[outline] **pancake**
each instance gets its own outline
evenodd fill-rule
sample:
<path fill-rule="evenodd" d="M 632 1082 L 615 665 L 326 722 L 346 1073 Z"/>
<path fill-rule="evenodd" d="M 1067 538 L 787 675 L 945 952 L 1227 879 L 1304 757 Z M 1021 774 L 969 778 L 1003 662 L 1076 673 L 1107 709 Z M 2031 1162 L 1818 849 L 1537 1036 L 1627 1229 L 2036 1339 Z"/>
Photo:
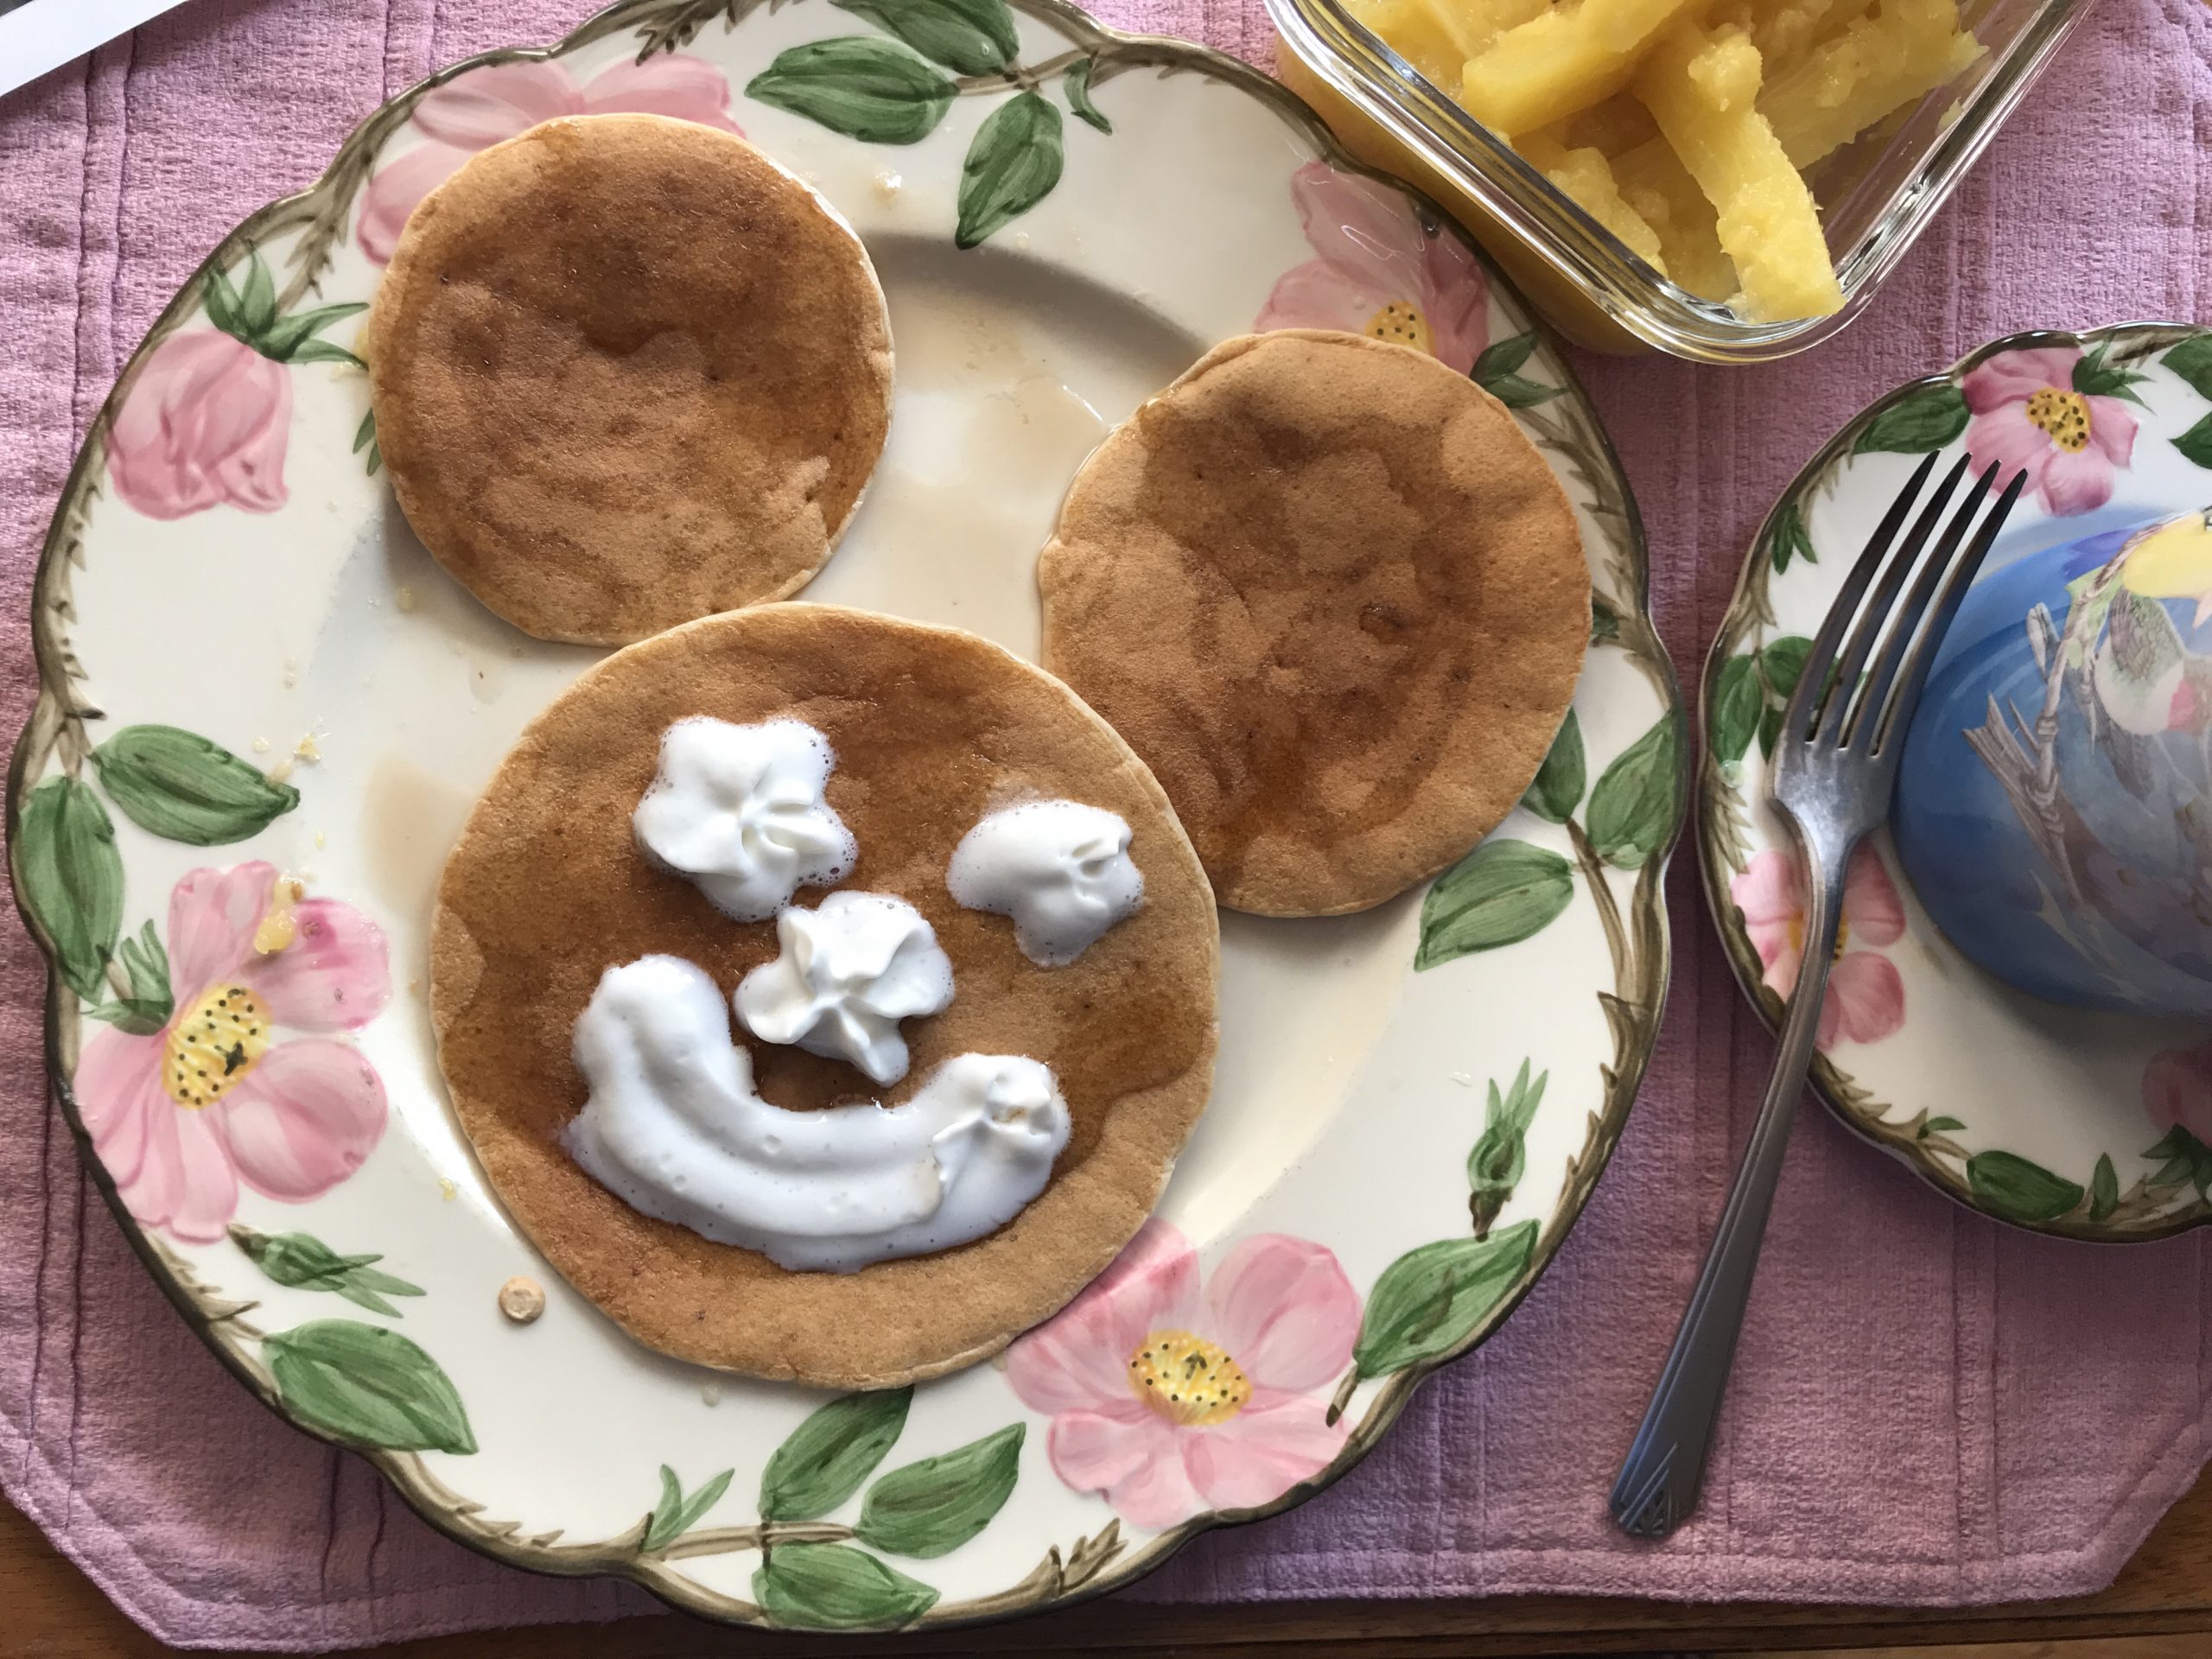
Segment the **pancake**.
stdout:
<path fill-rule="evenodd" d="M 506 1209 L 556 1269 L 639 1341 L 681 1358 L 756 1376 L 842 1388 L 879 1388 L 938 1374 L 984 1357 L 1061 1306 L 1109 1262 L 1146 1218 L 1209 1093 L 1217 1037 L 1217 920 L 1196 857 L 1150 773 L 1109 728 L 1055 680 L 976 636 L 842 608 L 779 604 L 717 616 L 654 637 L 594 666 L 530 725 L 476 806 L 442 875 L 432 931 L 431 1010 L 440 1061 L 461 1122 Z M 842 887 L 898 894 L 922 912 L 953 964 L 957 993 L 945 1013 L 905 1022 L 912 1069 L 882 1091 L 847 1065 L 733 1033 L 750 1049 L 763 1096 L 798 1110 L 859 1098 L 908 1099 L 942 1060 L 968 1052 L 1027 1055 L 1052 1067 L 1069 1107 L 1072 1132 L 1047 1187 L 1009 1224 L 973 1243 L 841 1274 L 796 1272 L 633 1211 L 583 1173 L 557 1139 L 588 1092 L 570 1058 L 571 1030 L 605 968 L 660 951 L 698 963 L 725 993 L 777 951 L 774 922 L 734 923 L 687 880 L 648 864 L 633 841 L 631 812 L 654 774 L 663 728 L 695 714 L 744 724 L 790 715 L 823 732 L 837 756 L 826 798 L 857 838 L 860 858 Z M 944 875 L 953 849 L 986 810 L 1028 793 L 1096 804 L 1128 821 L 1145 904 L 1065 968 L 1042 970 L 1023 957 L 1009 919 L 955 905 Z"/>
<path fill-rule="evenodd" d="M 1496 827 L 1531 783 L 1568 709 L 1590 631 L 1590 582 L 1577 524 L 1552 471 L 1500 403 L 1426 353 L 1360 336 L 1300 329 L 1224 341 L 1108 437 L 1076 478 L 1037 571 L 1044 607 L 1044 661 L 1121 731 L 1165 787 L 1224 906 L 1269 916 L 1325 915 L 1366 909 L 1441 871 Z"/>
<path fill-rule="evenodd" d="M 794 594 L 825 563 L 880 454 L 889 422 L 892 358 L 886 304 L 864 249 L 818 196 L 741 138 L 701 125 L 646 114 L 555 119 L 479 153 L 416 207 L 376 295 L 365 334 L 378 439 L 404 512 L 430 552 L 489 608 L 528 633 L 553 640 L 620 644 L 711 613 Z"/>

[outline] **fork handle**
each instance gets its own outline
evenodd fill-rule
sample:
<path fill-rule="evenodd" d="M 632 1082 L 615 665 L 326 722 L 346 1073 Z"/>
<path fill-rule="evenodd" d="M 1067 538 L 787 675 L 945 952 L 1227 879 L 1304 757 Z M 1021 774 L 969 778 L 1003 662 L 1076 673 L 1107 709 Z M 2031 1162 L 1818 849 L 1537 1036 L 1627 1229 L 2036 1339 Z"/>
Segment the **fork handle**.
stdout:
<path fill-rule="evenodd" d="M 1669 1535 L 1695 1506 L 1796 1108 L 1807 1078 L 1840 918 L 1842 874 L 1851 848 L 1838 857 L 1810 855 L 1805 949 L 1787 1009 L 1769 1087 L 1706 1262 L 1646 1412 L 1611 1494 L 1610 1510 L 1617 1524 L 1630 1535 L 1656 1538 Z"/>

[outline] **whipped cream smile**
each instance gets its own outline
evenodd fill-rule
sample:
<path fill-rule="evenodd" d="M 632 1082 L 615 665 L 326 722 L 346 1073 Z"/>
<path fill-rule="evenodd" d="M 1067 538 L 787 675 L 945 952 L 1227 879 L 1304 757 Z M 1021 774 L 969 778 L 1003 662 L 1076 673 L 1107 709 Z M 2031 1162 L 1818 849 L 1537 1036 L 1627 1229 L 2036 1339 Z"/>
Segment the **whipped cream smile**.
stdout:
<path fill-rule="evenodd" d="M 1104 933 L 1140 910 L 1143 899 L 1143 876 L 1128 854 L 1132 831 L 1121 816 L 1067 799 L 1027 801 L 987 815 L 965 834 L 949 862 L 946 881 L 952 898 L 964 907 L 1012 918 L 1019 947 L 1033 963 L 1049 969 L 1074 962 Z"/>
<path fill-rule="evenodd" d="M 574 1059 L 590 1087 L 587 1105 L 563 1133 L 564 1144 L 585 1171 L 636 1210 L 721 1243 L 758 1250 L 787 1269 L 849 1272 L 879 1261 L 938 1251 L 982 1237 L 1010 1221 L 1042 1192 L 1069 1135 L 1069 1113 L 1050 1068 L 1027 1057 L 963 1054 L 942 1064 L 912 1097 L 893 1109 L 866 1102 L 810 1111 L 787 1111 L 755 1093 L 749 1053 L 732 1041 L 728 1007 L 709 975 L 685 959 L 656 954 L 607 970 L 574 1029 Z"/>
<path fill-rule="evenodd" d="M 697 715 L 674 721 L 663 734 L 657 774 L 632 814 L 636 838 L 652 861 L 694 882 L 716 907 L 736 921 L 764 921 L 791 901 L 798 887 L 831 887 L 852 869 L 858 855 L 855 838 L 823 797 L 835 758 L 824 734 L 804 722 L 785 718 L 748 726 Z"/>

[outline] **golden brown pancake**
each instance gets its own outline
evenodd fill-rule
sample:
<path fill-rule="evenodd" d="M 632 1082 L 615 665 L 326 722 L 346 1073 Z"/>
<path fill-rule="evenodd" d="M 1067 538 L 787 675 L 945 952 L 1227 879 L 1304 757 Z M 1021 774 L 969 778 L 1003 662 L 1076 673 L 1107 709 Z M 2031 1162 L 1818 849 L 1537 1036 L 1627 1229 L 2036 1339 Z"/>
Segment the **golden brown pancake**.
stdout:
<path fill-rule="evenodd" d="M 1111 435 L 1077 474 L 1039 565 L 1046 664 L 1114 724 L 1162 782 L 1224 906 L 1268 915 L 1328 915 L 1371 907 L 1447 866 L 1494 828 L 1531 784 L 1568 706 L 1587 643 L 1591 588 L 1579 531 L 1554 475 L 1501 404 L 1427 353 L 1356 335 L 1293 330 L 1224 341 Z"/>
<path fill-rule="evenodd" d="M 1056 680 L 976 636 L 843 608 L 781 604 L 712 617 L 633 645 L 595 665 L 530 725 L 477 805 L 442 874 L 433 928 L 431 1006 L 442 1065 L 461 1122 L 508 1211 L 560 1272 L 640 1342 L 682 1358 L 766 1377 L 843 1388 L 887 1387 L 975 1362 L 1058 1308 L 1110 1261 L 1145 1219 L 1208 1096 L 1217 1040 L 1217 921 L 1198 862 L 1154 778 L 1111 729 Z M 557 1138 L 588 1094 L 570 1058 L 571 1030 L 606 968 L 658 951 L 690 958 L 727 990 L 776 950 L 774 924 L 729 921 L 688 880 L 648 865 L 633 841 L 630 814 L 655 771 L 662 730 L 688 715 L 747 723 L 789 715 L 820 728 L 836 753 L 827 798 L 859 840 L 859 862 L 842 887 L 898 894 L 922 912 L 955 966 L 956 997 L 944 1014 L 904 1023 L 912 1065 L 901 1083 L 880 1092 L 848 1065 L 747 1038 L 763 1096 L 795 1110 L 857 1098 L 906 1099 L 941 1060 L 967 1052 L 1030 1055 L 1052 1067 L 1071 1110 L 1071 1135 L 1046 1189 L 1007 1227 L 970 1244 L 842 1274 L 799 1273 L 633 1211 L 582 1172 Z M 962 836 L 988 808 L 1031 792 L 1096 804 L 1128 820 L 1146 902 L 1065 969 L 1039 969 L 1021 955 L 1007 918 L 961 909 L 946 892 L 945 866 Z"/>
<path fill-rule="evenodd" d="M 378 438 L 404 514 L 431 553 L 493 611 L 541 639 L 623 643 L 702 615 L 795 593 L 825 563 L 880 454 L 888 425 L 892 357 L 885 302 L 861 245 L 812 192 L 741 139 L 703 126 L 651 115 L 602 115 L 552 120 L 476 155 L 415 209 L 376 296 L 365 335 Z"/>

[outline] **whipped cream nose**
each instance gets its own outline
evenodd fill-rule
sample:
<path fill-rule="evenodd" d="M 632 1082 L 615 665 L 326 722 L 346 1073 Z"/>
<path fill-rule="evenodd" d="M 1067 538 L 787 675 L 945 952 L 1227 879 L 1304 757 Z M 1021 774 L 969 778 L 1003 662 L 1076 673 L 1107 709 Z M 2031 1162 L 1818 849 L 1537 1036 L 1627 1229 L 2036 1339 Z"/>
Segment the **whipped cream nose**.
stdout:
<path fill-rule="evenodd" d="M 696 715 L 673 722 L 663 734 L 656 775 L 635 809 L 632 822 L 639 844 L 653 862 L 696 883 L 713 905 L 737 921 L 763 921 L 789 902 L 801 886 L 831 886 L 850 871 L 858 856 L 855 839 L 824 798 L 835 757 L 824 734 L 804 722 L 785 718 L 746 726 Z"/>
<path fill-rule="evenodd" d="M 1136 912 L 1143 900 L 1143 875 L 1128 855 L 1132 830 L 1119 815 L 1070 799 L 1031 800 L 988 814 L 966 833 L 947 867 L 947 889 L 963 907 L 1009 917 L 1014 924 L 1017 945 L 1032 962 L 1047 969 L 1071 964 L 1113 927 Z"/>
<path fill-rule="evenodd" d="M 777 914 L 779 956 L 745 976 L 733 999 L 739 1018 L 756 1037 L 853 1065 L 880 1086 L 896 1083 L 908 1070 L 909 1052 L 899 1020 L 943 1012 L 954 995 L 953 969 L 927 920 L 906 900 L 887 894 L 842 891 L 828 895 L 813 912 L 793 905 Z"/>

